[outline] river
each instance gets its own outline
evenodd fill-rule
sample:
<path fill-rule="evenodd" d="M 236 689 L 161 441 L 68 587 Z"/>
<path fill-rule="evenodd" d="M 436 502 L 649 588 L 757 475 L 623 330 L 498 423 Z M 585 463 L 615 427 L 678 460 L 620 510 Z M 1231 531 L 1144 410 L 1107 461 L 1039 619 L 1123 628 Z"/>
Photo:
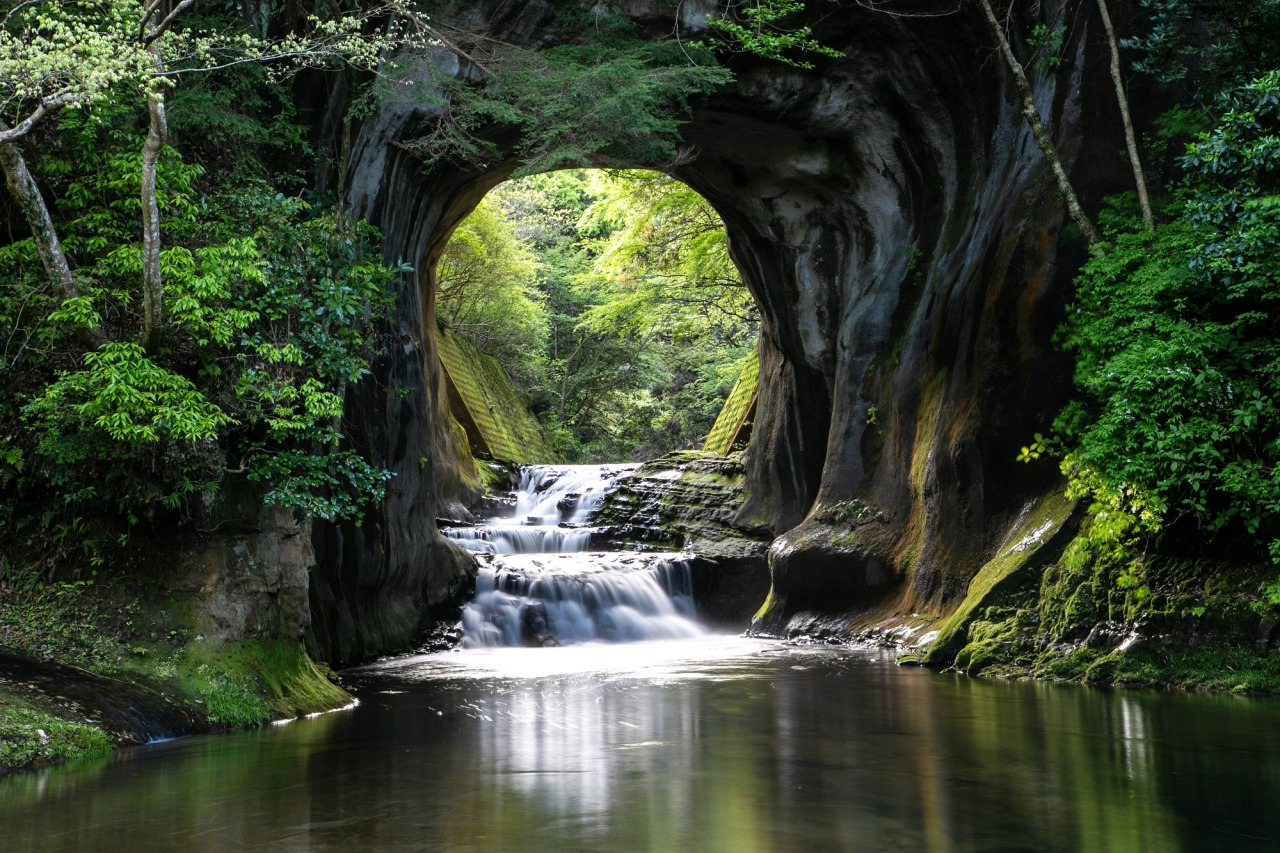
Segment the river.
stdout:
<path fill-rule="evenodd" d="M 0 779 L 0 823 L 5 851 L 299 850 L 572 851 L 1086 850 L 1179 851 L 1274 849 L 1280 831 L 1280 707 L 1275 700 L 1119 691 L 975 679 L 898 666 L 878 650 L 810 648 L 711 635 L 700 638 L 623 646 L 586 645 L 547 649 L 480 649 L 392 660 L 345 673 L 361 702 L 353 709 L 248 732 L 194 738 L 127 749 L 112 757 Z"/>
<path fill-rule="evenodd" d="M 896 665 L 891 653 L 869 648 L 798 646 L 710 633 L 698 623 L 682 554 L 590 553 L 592 513 L 607 473 L 577 469 L 529 474 L 507 515 L 448 535 L 484 554 L 476 599 L 462 613 L 468 639 L 458 651 L 386 660 L 342 673 L 360 703 L 346 710 L 251 731 L 150 744 L 104 758 L 0 779 L 0 850 L 9 851 L 605 851 L 1137 851 L 1274 850 L 1280 837 L 1280 700 L 1125 691 L 977 679 Z"/>

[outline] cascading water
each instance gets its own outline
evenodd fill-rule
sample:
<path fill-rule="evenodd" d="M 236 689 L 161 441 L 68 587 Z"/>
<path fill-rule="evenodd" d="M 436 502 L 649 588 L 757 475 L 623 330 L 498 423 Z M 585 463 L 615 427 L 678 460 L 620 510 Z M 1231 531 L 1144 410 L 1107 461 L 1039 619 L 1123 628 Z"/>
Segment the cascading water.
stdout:
<path fill-rule="evenodd" d="M 523 468 L 513 508 L 508 512 L 491 516 L 475 527 L 445 529 L 443 533 L 463 547 L 476 552 L 489 554 L 574 553 L 587 551 L 593 531 L 588 525 L 590 517 L 600 506 L 611 483 L 620 476 L 635 469 L 635 465 L 592 465 L 552 466 L 540 465 Z"/>
<path fill-rule="evenodd" d="M 463 610 L 464 647 L 554 645 L 599 641 L 619 642 L 688 637 L 705 633 L 695 618 L 689 555 L 674 554 L 586 551 L 596 530 L 589 525 L 613 482 L 636 466 L 532 466 L 523 470 L 513 508 L 473 527 L 445 529 L 445 535 L 477 554 L 481 564 L 475 597 Z"/>

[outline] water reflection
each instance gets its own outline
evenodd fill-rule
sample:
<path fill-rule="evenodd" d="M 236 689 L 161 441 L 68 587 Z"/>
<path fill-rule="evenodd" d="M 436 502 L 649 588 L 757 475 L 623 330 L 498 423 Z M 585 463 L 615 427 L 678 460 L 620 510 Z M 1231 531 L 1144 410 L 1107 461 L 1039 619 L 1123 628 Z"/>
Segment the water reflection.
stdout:
<path fill-rule="evenodd" d="M 5 850 L 255 850 L 661 850 L 736 851 L 899 850 L 1265 850 L 1280 833 L 1280 752 L 1275 701 L 1097 691 L 960 678 L 898 667 L 876 654 L 792 649 L 713 637 L 698 645 L 483 651 L 396 662 L 354 673 L 364 704 L 352 711 L 241 735 L 201 738 L 133 751 L 107 761 L 0 780 L 0 816 Z"/>

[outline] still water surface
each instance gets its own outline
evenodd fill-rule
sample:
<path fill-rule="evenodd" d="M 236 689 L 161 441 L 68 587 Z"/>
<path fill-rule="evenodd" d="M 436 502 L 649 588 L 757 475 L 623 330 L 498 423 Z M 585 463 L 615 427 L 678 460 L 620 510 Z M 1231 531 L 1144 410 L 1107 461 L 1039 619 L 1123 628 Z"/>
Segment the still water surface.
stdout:
<path fill-rule="evenodd" d="M 669 643 L 534 649 L 483 649 L 390 661 L 346 673 L 362 702 L 356 709 L 245 733 L 194 738 L 128 750 L 106 759 L 0 780 L 0 850 L 9 851 L 105 850 L 126 853 L 157 850 L 706 851 L 1178 851 L 1276 849 L 1280 846 L 1280 704 L 1273 700 L 1120 692 L 971 679 L 898 666 L 877 651 L 796 648 L 736 638 L 708 637 Z"/>

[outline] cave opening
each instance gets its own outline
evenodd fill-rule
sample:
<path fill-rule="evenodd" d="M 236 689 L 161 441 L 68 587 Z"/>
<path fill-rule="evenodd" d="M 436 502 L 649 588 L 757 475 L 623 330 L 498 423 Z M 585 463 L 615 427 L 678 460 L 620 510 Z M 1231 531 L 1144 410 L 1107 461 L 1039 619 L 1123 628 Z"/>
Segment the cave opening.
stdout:
<path fill-rule="evenodd" d="M 677 450 L 706 449 L 725 454 L 746 447 L 756 395 L 759 310 L 730 254 L 724 222 L 708 202 L 688 185 L 654 170 L 564 169 L 507 180 L 490 190 L 450 232 L 429 276 L 429 299 L 451 416 L 465 432 L 473 456 L 521 463 L 644 460 Z"/>

